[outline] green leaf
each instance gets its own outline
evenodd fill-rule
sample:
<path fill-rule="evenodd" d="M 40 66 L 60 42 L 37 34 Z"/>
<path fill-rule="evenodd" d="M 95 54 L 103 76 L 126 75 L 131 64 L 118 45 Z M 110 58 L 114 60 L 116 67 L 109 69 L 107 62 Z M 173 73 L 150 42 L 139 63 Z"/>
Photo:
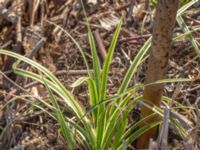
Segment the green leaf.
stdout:
<path fill-rule="evenodd" d="M 113 36 L 108 52 L 107 56 L 104 63 L 102 74 L 102 80 L 101 95 L 101 100 L 106 98 L 106 94 L 107 84 L 108 76 L 110 75 L 108 75 L 111 62 L 113 55 L 117 42 L 117 40 L 119 36 L 120 31 L 122 24 L 122 18 L 121 18 L 118 25 L 116 30 Z"/>
<path fill-rule="evenodd" d="M 99 102 L 100 89 L 101 85 L 100 84 L 101 80 L 100 75 L 101 77 L 101 71 L 100 62 L 98 57 L 96 48 L 95 43 L 95 42 L 92 32 L 89 21 L 88 22 L 88 18 L 83 4 L 82 0 L 80 1 L 82 6 L 86 21 L 88 32 L 88 38 L 90 46 L 92 57 L 92 61 L 94 72 L 94 76 L 93 76 L 96 86 L 96 87 L 98 94 L 98 100 Z"/>
<path fill-rule="evenodd" d="M 89 77 L 88 84 L 89 90 L 90 102 L 90 106 L 93 107 L 97 105 L 98 101 L 97 101 L 98 99 L 98 95 L 94 80 L 93 80 L 90 78 Z M 98 124 L 97 124 L 99 116 L 98 118 L 98 108 L 94 108 L 92 111 L 92 113 L 93 123 L 95 124 L 95 128 L 97 128 Z"/>
<path fill-rule="evenodd" d="M 161 124 L 163 122 L 161 121 L 156 121 L 154 122 L 153 122 L 141 128 L 140 128 L 137 130 L 132 134 L 125 140 L 128 146 L 130 144 L 139 137 L 146 132 L 152 128 L 153 128 Z M 121 146 L 116 150 L 121 150 L 122 147 Z"/>
<path fill-rule="evenodd" d="M 73 88 L 80 86 L 81 84 L 89 79 L 88 77 L 80 77 L 79 79 L 74 82 L 71 86 Z"/>
<path fill-rule="evenodd" d="M 47 69 L 41 65 L 36 62 L 18 54 L 9 51 L 1 50 L 0 48 L 0 54 L 2 54 L 10 56 L 18 59 L 25 62 L 30 65 L 38 69 L 39 71 L 40 72 L 49 79 L 44 78 L 44 77 L 32 72 L 23 70 L 24 69 L 17 68 L 17 64 L 15 63 L 13 67 L 13 68 L 16 73 L 25 77 L 31 78 L 35 80 L 40 82 L 40 83 L 44 84 L 44 80 L 52 90 L 62 98 L 68 105 L 72 110 L 77 117 L 77 118 L 81 120 L 82 125 L 86 132 L 85 133 L 87 137 L 87 138 L 91 139 L 87 142 L 89 142 L 89 144 L 94 146 L 96 145 L 95 138 L 95 131 L 92 126 L 92 124 L 90 120 L 87 116 L 82 117 L 85 113 L 85 111 L 80 104 L 76 101 L 74 97 L 54 75 Z"/>
<path fill-rule="evenodd" d="M 67 35 L 72 41 L 76 46 L 80 52 L 83 58 L 83 60 L 86 66 L 88 73 L 89 76 L 91 76 L 89 65 L 87 61 L 86 56 L 83 50 L 77 41 L 65 30 L 60 26 L 50 21 L 46 20 L 47 23 L 48 21 L 48 23 L 53 25 L 57 27 Z"/>
<path fill-rule="evenodd" d="M 147 52 L 151 45 L 152 37 L 150 37 L 145 43 L 138 53 L 135 57 L 130 67 L 129 67 L 127 72 L 118 91 L 118 94 L 121 94 L 125 92 L 131 80 L 133 75 L 136 71 L 138 67 L 141 63 L 144 56 Z"/>
<path fill-rule="evenodd" d="M 66 122 L 62 112 L 61 111 L 59 106 L 51 90 L 48 86 L 48 83 L 43 80 L 45 84 L 46 88 L 48 92 L 52 103 L 55 108 L 56 108 L 55 111 L 59 124 L 60 122 L 62 132 L 64 137 L 67 142 L 68 146 L 69 144 L 69 149 L 72 150 L 74 149 L 75 144 L 72 133 L 68 123 Z"/>
<path fill-rule="evenodd" d="M 191 43 L 195 51 L 200 58 L 200 50 L 197 43 L 196 39 L 193 37 L 191 33 L 187 36 L 188 39 Z M 190 32 L 189 28 L 186 24 L 182 17 L 180 15 L 176 17 L 177 21 L 179 25 L 182 29 L 183 31 L 187 33 L 188 32 Z"/>
<path fill-rule="evenodd" d="M 166 83 L 170 83 L 183 82 L 190 82 L 194 80 L 195 79 L 182 78 L 179 78 L 175 79 L 166 79 L 158 80 L 154 82 L 146 84 L 145 86 L 159 84 Z"/>
<path fill-rule="evenodd" d="M 180 16 L 181 15 L 188 9 L 197 2 L 199 1 L 197 0 L 191 0 L 191 1 L 187 3 L 180 8 L 177 13 L 177 16 Z"/>
<path fill-rule="evenodd" d="M 193 29 L 191 31 L 185 32 L 183 34 L 177 35 L 174 39 L 173 37 L 173 41 L 180 41 L 188 37 L 188 35 L 192 35 L 191 34 L 200 30 L 200 28 L 197 28 Z"/>
<path fill-rule="evenodd" d="M 122 137 L 125 131 L 128 124 L 128 119 L 124 120 L 126 121 L 121 122 L 121 124 L 119 124 L 120 126 L 118 129 L 116 134 L 112 145 L 111 145 L 113 150 L 116 150 L 119 145 L 122 144 Z"/>

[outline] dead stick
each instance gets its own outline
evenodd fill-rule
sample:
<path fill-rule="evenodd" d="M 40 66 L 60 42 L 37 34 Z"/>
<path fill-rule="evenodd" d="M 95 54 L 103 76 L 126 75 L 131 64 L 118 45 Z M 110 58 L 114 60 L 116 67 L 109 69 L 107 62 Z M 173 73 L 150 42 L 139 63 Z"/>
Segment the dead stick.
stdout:
<path fill-rule="evenodd" d="M 102 61 L 104 61 L 107 55 L 107 52 L 104 46 L 103 42 L 101 38 L 98 30 L 97 29 L 94 33 L 93 31 L 94 36 L 97 46 L 98 49 L 102 59 L 104 60 Z"/>
<path fill-rule="evenodd" d="M 151 35 L 152 34 L 147 34 L 145 35 L 137 36 L 124 38 L 124 39 L 119 40 L 119 44 L 120 43 L 136 40 L 145 39 L 150 37 Z"/>

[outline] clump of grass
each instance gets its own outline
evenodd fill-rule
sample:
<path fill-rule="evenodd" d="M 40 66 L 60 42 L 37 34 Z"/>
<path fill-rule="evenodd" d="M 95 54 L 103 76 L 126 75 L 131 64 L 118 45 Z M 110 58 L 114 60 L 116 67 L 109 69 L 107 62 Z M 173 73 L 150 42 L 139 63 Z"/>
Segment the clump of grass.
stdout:
<path fill-rule="evenodd" d="M 134 107 L 137 101 L 142 100 L 142 97 L 134 97 L 137 90 L 142 88 L 142 85 L 137 85 L 127 90 L 128 85 L 133 75 L 137 68 L 141 63 L 144 56 L 150 46 L 151 37 L 146 43 L 136 57 L 128 71 L 121 85 L 117 94 L 110 97 L 106 95 L 109 69 L 114 51 L 120 31 L 122 23 L 122 19 L 121 19 L 112 39 L 107 56 L 102 69 L 100 67 L 93 36 L 90 28 L 88 24 L 88 35 L 93 61 L 93 67 L 94 73 L 89 73 L 87 77 L 83 77 L 77 80 L 72 86 L 77 86 L 85 81 L 88 83 L 89 95 L 90 109 L 86 110 L 64 86 L 53 74 L 40 64 L 18 54 L 7 51 L 0 50 L 0 53 L 14 57 L 29 64 L 37 69 L 41 74 L 41 75 L 18 68 L 19 61 L 14 64 L 13 68 L 16 73 L 25 77 L 31 78 L 38 81 L 46 86 L 53 109 L 53 114 L 61 126 L 61 130 L 70 150 L 78 146 L 84 149 L 93 149 L 97 150 L 110 148 L 119 149 L 122 147 L 122 140 L 126 141 L 127 146 L 128 145 L 145 131 L 161 123 L 160 121 L 147 126 L 143 131 L 141 128 L 137 134 L 132 134 L 132 133 L 140 123 L 127 130 L 128 120 L 128 116 Z M 62 98 L 64 103 L 67 103 L 75 117 L 64 116 L 57 102 L 55 94 Z"/>
<path fill-rule="evenodd" d="M 120 32 L 122 24 L 122 20 L 121 18 L 113 36 L 108 52 L 107 56 L 101 69 L 92 32 L 88 22 L 88 37 L 92 56 L 92 60 L 94 73 L 91 73 L 84 52 L 79 44 L 65 31 L 66 34 L 74 41 L 81 53 L 84 59 L 84 61 L 88 70 L 88 76 L 79 78 L 72 86 L 74 87 L 78 86 L 84 82 L 86 82 L 89 90 L 89 94 L 88 98 L 90 109 L 88 110 L 83 106 L 79 102 L 71 92 L 67 90 L 61 82 L 46 68 L 36 62 L 18 54 L 4 50 L 0 50 L 0 54 L 8 55 L 17 58 L 19 61 L 14 64 L 13 67 L 14 71 L 19 75 L 36 80 L 45 85 L 49 95 L 50 104 L 44 101 L 44 105 L 49 107 L 50 105 L 52 112 L 48 113 L 57 120 L 60 124 L 61 131 L 64 138 L 65 139 L 69 149 L 74 149 L 78 148 L 90 150 L 94 150 L 111 149 L 118 150 L 130 144 L 141 135 L 148 130 L 158 125 L 163 124 L 161 120 L 152 123 L 138 129 L 141 124 L 155 115 L 158 114 L 163 118 L 163 110 L 145 102 L 142 96 L 136 96 L 137 91 L 143 88 L 146 85 L 138 84 L 132 87 L 128 87 L 133 75 L 137 70 L 138 66 L 143 62 L 143 59 L 151 45 L 151 37 L 147 40 L 133 60 L 124 77 L 116 95 L 110 96 L 106 95 L 108 79 L 108 74 L 111 62 Z M 138 122 L 132 125 L 129 124 L 128 116 L 139 100 L 144 105 L 154 111 L 154 113 L 142 119 Z M 73 116 L 66 116 L 62 111 L 57 101 L 57 97 L 61 98 L 63 102 L 67 104 Z M 17 67 L 21 60 L 35 68 L 41 73 L 39 74 L 33 73 L 33 72 L 21 69 Z M 178 128 L 181 134 L 186 137 L 189 134 L 178 124 L 176 120 L 171 119 L 171 123 Z M 167 79 L 169 80 L 162 80 L 152 84 L 160 83 L 189 81 L 185 79 L 179 79 L 173 80 Z M 181 37 L 186 36 L 191 33 L 188 30 L 186 34 L 175 38 L 178 39 Z M 44 107 L 36 104 L 35 106 L 45 111 Z M 175 105 L 184 108 L 180 103 L 174 102 Z M 173 102 L 171 99 L 167 99 L 168 101 Z"/>

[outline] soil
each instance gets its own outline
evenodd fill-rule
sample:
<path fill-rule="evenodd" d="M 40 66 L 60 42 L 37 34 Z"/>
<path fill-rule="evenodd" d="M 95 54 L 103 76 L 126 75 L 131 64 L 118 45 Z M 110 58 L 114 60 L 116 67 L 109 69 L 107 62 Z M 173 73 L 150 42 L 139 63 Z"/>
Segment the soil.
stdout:
<path fill-rule="evenodd" d="M 86 54 L 92 69 L 90 49 L 88 43 L 86 23 L 82 8 L 78 0 L 37 0 L 27 1 L 19 0 L 2 2 L 5 0 L 0 0 L 0 48 L 12 51 L 30 57 L 30 54 L 34 52 L 32 59 L 38 62 L 46 67 L 55 74 L 68 90 L 70 90 L 83 105 L 87 106 L 88 90 L 84 84 L 76 88 L 71 88 L 70 85 L 76 81 L 79 77 L 87 76 L 86 68 L 82 57 L 79 50 L 73 42 L 63 31 L 67 31 L 80 45 Z M 0 62 L 1 73 L 0 78 L 0 130 L 0 149 L 6 149 L 19 150 L 24 149 L 31 150 L 35 149 L 44 150 L 48 149 L 57 150 L 66 149 L 66 144 L 61 135 L 58 123 L 42 111 L 32 106 L 32 103 L 39 103 L 33 97 L 23 101 L 22 95 L 29 94 L 46 98 L 47 94 L 45 87 L 29 79 L 24 79 L 20 77 L 12 72 L 12 65 L 16 60 L 0 55 Z M 108 94 L 111 95 L 116 93 L 126 71 L 139 50 L 152 33 L 153 12 L 154 6 L 149 6 L 142 20 L 134 19 L 137 13 L 131 9 L 131 0 L 119 0 L 113 1 L 109 0 L 98 3 L 94 0 L 89 0 L 84 3 L 92 29 L 102 41 L 96 40 L 96 44 L 102 43 L 105 48 L 104 54 L 106 52 L 120 17 L 124 14 L 123 25 L 120 34 L 119 41 L 112 61 L 109 79 L 109 87 Z M 184 37 L 181 41 L 173 43 L 169 60 L 169 66 L 166 78 L 188 78 L 195 79 L 191 82 L 166 84 L 165 88 L 164 95 L 169 97 L 183 104 L 188 110 L 189 114 L 187 114 L 179 108 L 173 109 L 179 119 L 183 120 L 190 133 L 191 137 L 187 139 L 182 139 L 175 129 L 170 129 L 169 144 L 171 149 L 185 149 L 185 147 L 200 149 L 200 119 L 200 60 L 188 39 Z M 193 7 L 183 16 L 190 29 L 196 29 L 200 27 L 199 9 Z M 146 59 L 143 64 L 139 67 L 130 84 L 132 86 L 140 82 L 144 82 L 145 78 L 146 64 L 148 59 Z M 102 48 L 96 47 L 101 61 L 101 66 L 105 57 L 102 53 Z M 181 29 L 177 24 L 175 28 L 174 36 L 183 33 Z M 193 35 L 198 43 L 200 43 L 200 32 L 196 31 Z M 16 95 L 20 96 L 14 102 L 11 102 Z M 34 68 L 26 67 L 24 68 L 37 72 Z M 15 84 L 20 85 L 23 89 L 20 90 Z M 168 105 L 164 101 L 163 106 Z M 66 105 L 60 104 L 64 107 Z"/>

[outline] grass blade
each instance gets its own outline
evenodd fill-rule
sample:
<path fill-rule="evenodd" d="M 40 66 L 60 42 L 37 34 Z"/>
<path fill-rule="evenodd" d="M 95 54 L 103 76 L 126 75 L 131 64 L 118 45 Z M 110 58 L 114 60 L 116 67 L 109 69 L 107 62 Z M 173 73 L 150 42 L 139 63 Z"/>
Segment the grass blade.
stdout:
<path fill-rule="evenodd" d="M 158 80 L 154 82 L 146 84 L 145 86 L 153 85 L 158 84 L 166 83 L 170 83 L 183 82 L 189 82 L 193 81 L 193 79 L 183 78 L 178 78 L 176 79 L 166 79 Z"/>
<path fill-rule="evenodd" d="M 126 139 L 126 144 L 129 145 L 130 144 L 139 137 L 146 132 L 152 128 L 153 128 L 161 124 L 163 122 L 161 121 L 156 121 L 154 122 L 149 124 L 139 129 L 132 134 Z M 122 146 L 121 148 L 122 144 L 117 150 L 121 150 Z"/>
<path fill-rule="evenodd" d="M 55 112 L 57 119 L 60 124 L 61 128 L 61 130 L 65 139 L 66 140 L 70 150 L 73 150 L 74 148 L 75 143 L 73 138 L 72 133 L 70 130 L 71 130 L 68 123 L 65 120 L 62 112 L 61 111 L 59 106 L 51 90 L 48 86 L 48 84 L 44 81 L 46 80 L 43 80 L 44 82 L 49 95 L 51 102 L 56 109 L 55 108 Z"/>
<path fill-rule="evenodd" d="M 122 24 L 122 18 L 121 18 L 118 25 L 116 30 L 113 36 L 108 52 L 107 56 L 104 63 L 102 74 L 102 81 L 101 94 L 101 98 L 99 99 L 105 99 L 106 97 L 107 82 L 108 78 L 108 74 L 111 62 L 113 55 L 117 42 L 117 40 L 119 36 L 120 31 Z"/>
<path fill-rule="evenodd" d="M 188 39 L 191 43 L 195 51 L 200 58 L 200 50 L 198 46 L 197 42 L 194 38 L 191 33 L 187 36 L 188 38 Z M 180 15 L 176 17 L 177 19 L 177 21 L 179 25 L 182 29 L 183 31 L 187 33 L 187 32 L 191 32 L 183 19 Z"/>
<path fill-rule="evenodd" d="M 90 77 L 88 80 L 89 93 L 90 99 L 90 106 L 93 107 L 96 105 L 97 105 L 98 101 L 97 102 L 98 96 L 97 91 L 94 80 L 93 81 Z M 95 126 L 95 128 L 97 127 L 98 115 L 98 108 L 96 108 L 92 110 L 92 114 L 93 122 Z"/>
<path fill-rule="evenodd" d="M 123 80 L 121 85 L 120 86 L 119 91 L 118 89 L 118 94 L 124 93 L 126 90 L 130 82 L 133 75 L 136 71 L 138 66 L 140 65 L 142 60 L 144 56 L 147 52 L 151 45 L 152 37 L 150 37 L 145 43 L 136 56 L 128 70 Z"/>
<path fill-rule="evenodd" d="M 81 77 L 75 81 L 71 86 L 73 88 L 77 87 L 83 83 L 84 82 L 88 80 L 90 78 L 86 77 Z"/>
<path fill-rule="evenodd" d="M 88 73 L 89 76 L 91 76 L 89 65 L 88 63 L 85 55 L 84 52 L 78 42 L 65 30 L 60 26 L 50 21 L 46 20 L 47 23 L 48 21 L 48 23 L 53 25 L 57 27 L 65 33 L 73 42 L 79 50 L 83 58 L 83 60 L 86 66 Z"/>
<path fill-rule="evenodd" d="M 180 16 L 182 14 L 193 5 L 197 2 L 199 1 L 197 0 L 191 0 L 191 1 L 184 5 L 178 10 L 177 15 L 178 16 Z"/>
<path fill-rule="evenodd" d="M 45 75 L 49 79 L 44 79 L 48 84 L 50 88 L 62 98 L 71 108 L 76 115 L 81 121 L 85 129 L 87 134 L 90 139 L 90 145 L 94 145 L 96 144 L 95 139 L 95 132 L 92 126 L 92 124 L 87 116 L 81 117 L 85 114 L 85 110 L 82 107 L 76 100 L 74 97 L 50 71 L 38 63 L 37 63 L 32 60 L 20 55 L 9 51 L 3 50 L 0 49 L 0 54 L 2 54 L 10 56 L 18 59 L 25 62 L 30 65 L 38 69 L 41 73 Z M 13 67 L 14 71 L 19 74 L 23 76 L 31 78 L 38 81 L 43 84 L 44 84 L 44 81 L 43 81 L 41 76 L 36 74 L 29 71 L 26 71 L 22 69 L 17 68 L 17 63 L 15 63 Z"/>

